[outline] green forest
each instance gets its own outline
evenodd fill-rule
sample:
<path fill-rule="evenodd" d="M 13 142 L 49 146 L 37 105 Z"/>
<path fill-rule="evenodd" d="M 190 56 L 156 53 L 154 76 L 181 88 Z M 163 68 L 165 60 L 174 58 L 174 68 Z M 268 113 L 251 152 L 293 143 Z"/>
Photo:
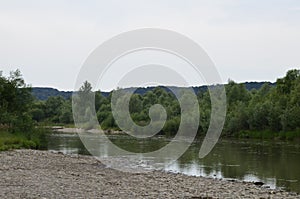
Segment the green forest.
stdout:
<path fill-rule="evenodd" d="M 222 135 L 230 137 L 245 138 L 276 139 L 289 140 L 300 138 L 300 70 L 293 69 L 288 71 L 284 77 L 277 79 L 276 84 L 271 85 L 267 83 L 258 89 L 247 90 L 243 83 L 237 83 L 231 80 L 225 85 L 227 100 L 227 112 L 225 124 Z M 31 88 L 25 83 L 19 70 L 10 73 L 9 77 L 0 76 L 0 149 L 11 148 L 38 148 L 41 144 L 39 139 L 44 133 L 43 126 L 55 125 L 74 126 L 72 110 L 72 98 L 67 99 L 60 96 L 51 96 L 44 100 L 35 99 L 31 93 Z M 144 94 L 133 94 L 130 99 L 129 109 L 132 120 L 137 124 L 143 126 L 147 125 L 150 121 L 149 115 L 149 108 L 155 104 L 160 104 L 166 109 L 167 115 L 167 119 L 165 124 L 159 134 L 163 135 L 172 136 L 176 133 L 180 123 L 181 112 L 179 104 L 174 94 L 162 87 L 157 87 L 148 91 Z M 95 109 L 98 121 L 102 129 L 107 130 L 119 130 L 111 111 L 111 93 L 105 97 L 99 90 L 93 93 L 95 96 Z M 209 126 L 211 106 L 210 97 L 208 90 L 202 90 L 197 93 L 200 110 L 200 119 L 198 133 L 200 137 L 204 135 Z M 83 92 L 91 92 L 93 87 L 86 81 L 76 94 L 80 95 Z M 93 129 L 93 125 L 85 127 Z M 89 114 L 87 110 L 82 114 Z"/>
<path fill-rule="evenodd" d="M 0 151 L 3 150 L 19 148 L 30 148 L 35 149 L 42 148 L 43 143 L 42 142 L 43 138 L 45 135 L 45 128 L 40 128 L 36 122 L 32 117 L 32 108 L 35 103 L 34 99 L 31 93 L 31 88 L 25 83 L 19 70 L 15 70 L 17 71 L 12 71 L 8 77 L 3 76 L 0 72 Z"/>

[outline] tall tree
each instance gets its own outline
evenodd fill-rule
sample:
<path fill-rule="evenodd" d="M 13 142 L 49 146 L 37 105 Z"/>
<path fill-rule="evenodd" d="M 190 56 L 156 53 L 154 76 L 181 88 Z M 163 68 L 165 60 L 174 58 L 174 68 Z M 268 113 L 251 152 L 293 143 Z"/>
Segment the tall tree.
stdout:
<path fill-rule="evenodd" d="M 25 83 L 19 70 L 10 72 L 9 78 L 4 76 L 0 72 L 0 124 L 8 126 L 10 130 L 15 131 L 28 131 L 33 128 L 33 124 L 29 110 L 32 105 L 33 101 L 33 97 L 31 95 L 31 88 L 27 85 Z"/>

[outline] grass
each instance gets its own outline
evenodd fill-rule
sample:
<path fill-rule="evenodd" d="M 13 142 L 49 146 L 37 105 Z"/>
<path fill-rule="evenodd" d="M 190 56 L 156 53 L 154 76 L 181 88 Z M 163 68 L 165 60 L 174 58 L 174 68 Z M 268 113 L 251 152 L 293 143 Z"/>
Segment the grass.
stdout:
<path fill-rule="evenodd" d="M 279 136 L 280 139 L 287 140 L 293 140 L 297 138 L 299 139 L 300 137 L 300 130 L 295 130 L 297 131 L 290 131 L 284 132 L 280 132 L 278 136 Z"/>
<path fill-rule="evenodd" d="M 252 131 L 249 130 L 245 131 L 241 131 L 235 135 L 239 138 L 243 138 L 258 139 L 270 139 L 283 140 L 290 141 L 295 140 L 300 138 L 300 130 L 291 131 L 283 132 L 276 132 L 268 130 L 260 131 Z"/>
<path fill-rule="evenodd" d="M 15 132 L 17 133 L 13 133 L 6 131 L 0 131 L 0 151 L 10 150 L 15 149 L 43 149 L 45 146 L 45 130 L 41 129 L 36 129 L 32 131 L 34 132 L 26 133 L 21 133 Z"/>

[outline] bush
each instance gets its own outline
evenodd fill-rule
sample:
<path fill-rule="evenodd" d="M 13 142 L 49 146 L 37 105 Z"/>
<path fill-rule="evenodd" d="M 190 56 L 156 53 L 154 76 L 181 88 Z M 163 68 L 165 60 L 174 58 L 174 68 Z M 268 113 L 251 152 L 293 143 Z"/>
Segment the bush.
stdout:
<path fill-rule="evenodd" d="M 42 129 L 34 129 L 30 134 L 26 134 L 17 132 L 11 133 L 13 132 L 4 131 L 0 132 L 0 151 L 6 150 L 17 149 L 43 149 L 46 147 L 46 143 L 45 136 L 47 132 L 46 130 Z"/>

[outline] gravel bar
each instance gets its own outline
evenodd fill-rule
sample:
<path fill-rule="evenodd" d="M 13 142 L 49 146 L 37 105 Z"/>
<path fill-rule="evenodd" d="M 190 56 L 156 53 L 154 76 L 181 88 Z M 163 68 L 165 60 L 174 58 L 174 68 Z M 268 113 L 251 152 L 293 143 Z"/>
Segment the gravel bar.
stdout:
<path fill-rule="evenodd" d="M 91 156 L 73 155 L 66 155 L 47 151 L 27 150 L 16 150 L 12 151 L 0 152 L 0 198 L 127 198 L 207 198 L 300 198 L 299 194 L 287 192 L 280 190 L 273 190 L 258 186 L 248 182 L 243 182 L 229 181 L 217 179 L 190 176 L 159 171 L 154 171 L 136 174 L 123 172 L 108 168 Z"/>

